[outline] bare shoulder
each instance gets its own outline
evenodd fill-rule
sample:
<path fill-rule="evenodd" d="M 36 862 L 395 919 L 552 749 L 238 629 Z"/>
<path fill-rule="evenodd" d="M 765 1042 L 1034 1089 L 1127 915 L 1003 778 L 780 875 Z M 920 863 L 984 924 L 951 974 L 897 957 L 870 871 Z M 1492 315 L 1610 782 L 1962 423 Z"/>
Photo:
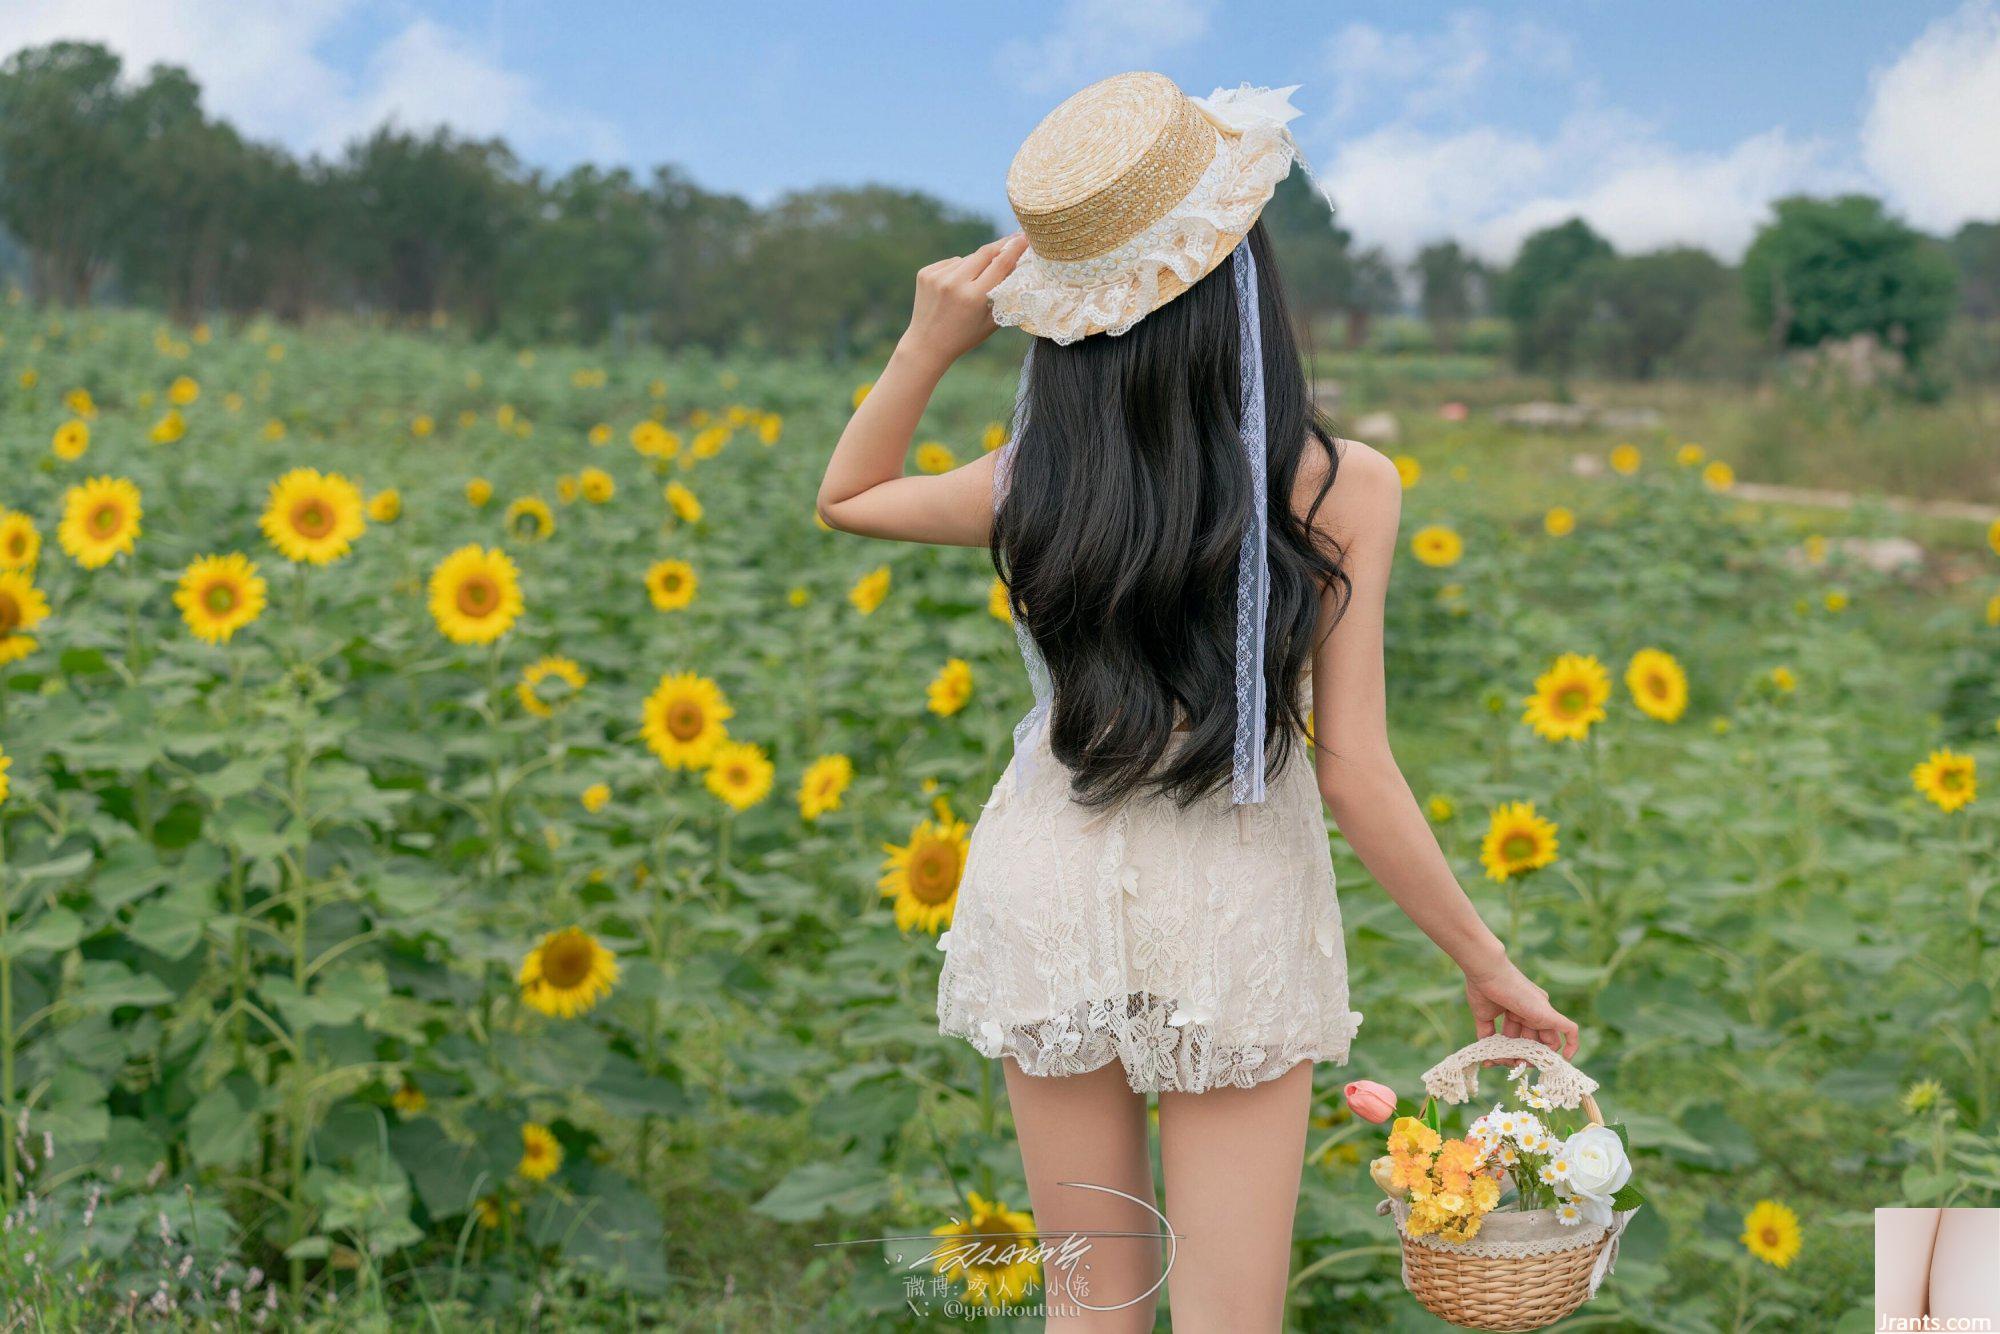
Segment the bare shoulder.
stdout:
<path fill-rule="evenodd" d="M 1400 519 L 1402 485 L 1396 466 L 1388 456 L 1361 442 L 1342 439 L 1334 441 L 1338 467 L 1319 450 L 1309 450 L 1300 467 L 1295 495 L 1301 498 L 1300 511 L 1305 512 L 1319 494 L 1330 468 L 1333 472 L 1333 484 L 1314 519 L 1314 526 L 1343 545 L 1385 535 L 1392 541 Z"/>

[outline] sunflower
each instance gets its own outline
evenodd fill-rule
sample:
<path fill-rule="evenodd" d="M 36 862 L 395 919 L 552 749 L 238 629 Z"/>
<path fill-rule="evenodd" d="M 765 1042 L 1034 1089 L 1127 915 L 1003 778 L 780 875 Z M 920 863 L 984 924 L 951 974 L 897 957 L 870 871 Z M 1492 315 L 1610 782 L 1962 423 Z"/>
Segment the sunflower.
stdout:
<path fill-rule="evenodd" d="M 1431 822 L 1440 824 L 1448 822 L 1453 819 L 1456 813 L 1456 806 L 1450 797 L 1442 794 L 1434 794 L 1427 801 L 1426 810 Z"/>
<path fill-rule="evenodd" d="M 517 684 L 517 695 L 524 709 L 539 717 L 551 717 L 557 709 L 566 706 L 588 681 L 587 675 L 575 661 L 561 656 L 547 656 L 525 667 Z M 561 683 L 550 688 L 543 685 L 550 681 Z"/>
<path fill-rule="evenodd" d="M 1641 452 L 1637 447 L 1629 443 L 1621 443 L 1613 448 L 1609 456 L 1609 462 L 1612 469 L 1621 475 L 1629 476 L 1639 472 L 1642 460 Z"/>
<path fill-rule="evenodd" d="M 1008 429 L 1003 423 L 996 421 L 987 423 L 982 432 L 982 447 L 985 452 L 992 452 L 1002 447 L 1008 439 Z"/>
<path fill-rule="evenodd" d="M 761 747 L 748 743 L 726 741 L 716 746 L 704 781 L 708 790 L 733 809 L 741 812 L 763 801 L 769 794 L 773 785 L 773 765 Z"/>
<path fill-rule="evenodd" d="M 1482 841 L 1481 861 L 1489 878 L 1501 882 L 1546 866 L 1555 860 L 1558 852 L 1557 825 L 1537 814 L 1532 802 L 1503 803 L 1491 813 L 1488 830 Z"/>
<path fill-rule="evenodd" d="M 15 570 L 31 570 L 38 562 L 41 544 L 39 534 L 31 518 L 24 513 L 10 510 L 0 510 L 0 569 Z"/>
<path fill-rule="evenodd" d="M 989 591 L 988 610 L 993 617 L 1005 623 L 1011 624 L 1013 620 L 1010 592 L 1005 582 L 997 577 L 992 581 Z"/>
<path fill-rule="evenodd" d="M 915 453 L 915 463 L 920 472 L 935 475 L 951 471 L 956 465 L 956 460 L 950 448 L 940 442 L 931 441 L 920 444 Z"/>
<path fill-rule="evenodd" d="M 604 470 L 592 467 L 583 469 L 579 474 L 579 489 L 584 499 L 593 504 L 604 504 L 614 497 L 616 489 L 614 478 Z"/>
<path fill-rule="evenodd" d="M 198 382 L 188 375 L 179 375 L 171 382 L 167 390 L 167 397 L 170 403 L 178 407 L 187 406 L 193 403 L 199 398 L 201 390 Z"/>
<path fill-rule="evenodd" d="M 677 517 L 684 523 L 698 523 L 703 517 L 703 508 L 700 501 L 689 488 L 678 482 L 668 483 L 663 492 L 664 498 Z"/>
<path fill-rule="evenodd" d="M 1423 471 L 1421 461 L 1411 455 L 1399 454 L 1393 460 L 1402 488 L 1408 490 L 1417 485 L 1421 479 Z"/>
<path fill-rule="evenodd" d="M 1659 722 L 1674 723 L 1684 714 L 1688 700 L 1687 680 L 1684 670 L 1673 656 L 1658 649 L 1646 648 L 1635 653 L 1626 670 L 1625 683 L 1639 709 Z"/>
<path fill-rule="evenodd" d="M 851 395 L 851 407 L 858 409 L 862 404 L 874 386 L 873 380 L 862 383 L 856 386 Z"/>
<path fill-rule="evenodd" d="M 65 461 L 74 461 L 87 451 L 90 441 L 90 429 L 88 423 L 80 419 L 72 419 L 65 422 L 56 429 L 52 439 L 51 448 L 56 457 Z"/>
<path fill-rule="evenodd" d="M 546 934 L 524 958 L 517 975 L 523 1003 L 546 1016 L 568 1019 L 591 1010 L 611 989 L 620 976 L 617 959 L 588 932 L 572 926 Z"/>
<path fill-rule="evenodd" d="M 555 525 L 553 513 L 548 505 L 537 496 L 525 496 L 517 499 L 509 504 L 503 515 L 503 525 L 511 538 L 530 543 L 545 539 L 553 533 Z"/>
<path fill-rule="evenodd" d="M 718 454 L 731 438 L 733 433 L 728 427 L 712 426 L 697 433 L 691 444 L 691 453 L 694 458 L 701 459 L 711 458 Z M 687 465 L 687 460 L 683 460 L 683 466 Z"/>
<path fill-rule="evenodd" d="M 418 414 L 413 416 L 409 424 L 410 433 L 414 438 L 423 439 L 430 437 L 435 432 L 435 421 L 429 414 Z"/>
<path fill-rule="evenodd" d="M 725 723 L 734 713 L 720 689 L 713 680 L 690 673 L 663 675 L 643 706 L 642 737 L 663 764 L 670 769 L 691 770 L 705 767 L 717 748 L 727 739 Z"/>
<path fill-rule="evenodd" d="M 609 443 L 612 437 L 612 430 L 608 424 L 601 422 L 591 425 L 586 434 L 586 439 L 588 444 L 594 447 L 601 447 Z"/>
<path fill-rule="evenodd" d="M 1683 467 L 1692 467 L 1700 465 L 1706 458 L 1706 452 L 1700 444 L 1690 442 L 1680 446 L 1676 453 L 1676 462 Z"/>
<path fill-rule="evenodd" d="M 25 635 L 12 635 L 0 640 L 0 665 L 11 663 L 26 657 L 35 651 L 39 643 L 34 637 Z"/>
<path fill-rule="evenodd" d="M 798 794 L 801 816 L 809 822 L 824 814 L 840 809 L 843 797 L 853 778 L 854 767 L 850 757 L 840 754 L 820 756 L 808 767 L 802 778 Z"/>
<path fill-rule="evenodd" d="M 1561 538 L 1570 534 L 1575 530 L 1576 520 L 1574 512 L 1567 507 L 1557 506 L 1548 510 L 1544 517 L 1544 529 L 1549 536 Z"/>
<path fill-rule="evenodd" d="M 1986 604 L 1985 615 L 1986 624 L 1990 627 L 2000 627 L 2000 593 L 1995 593 Z M 0 550 L 4 550 L 5 544 L 5 537 L 0 535 Z"/>
<path fill-rule="evenodd" d="M 1995 519 L 1989 526 L 1987 533 L 1987 539 L 1989 546 L 1996 555 L 2000 555 L 2000 519 Z"/>
<path fill-rule="evenodd" d="M 1604 705 L 1612 690 L 1606 669 L 1594 657 L 1565 653 L 1535 682 L 1533 695 L 1527 697 L 1524 721 L 1539 735 L 1548 741 L 1583 740 L 1592 725 L 1605 717 Z"/>
<path fill-rule="evenodd" d="M 782 418 L 779 414 L 767 413 L 758 422 L 757 431 L 760 442 L 766 446 L 774 445 L 780 439 L 783 423 Z"/>
<path fill-rule="evenodd" d="M 207 642 L 219 644 L 228 641 L 237 630 L 255 620 L 265 610 L 267 595 L 266 581 L 257 574 L 255 565 L 239 552 L 223 556 L 206 556 L 193 561 L 183 572 L 173 597 L 192 633 Z"/>
<path fill-rule="evenodd" d="M 891 583 L 891 571 L 886 565 L 861 577 L 849 592 L 849 600 L 861 614 L 868 615 L 877 610 L 886 598 Z"/>
<path fill-rule="evenodd" d="M 927 708 L 940 716 L 948 717 L 961 710 L 971 697 L 973 689 L 972 672 L 969 663 L 962 659 L 951 658 L 927 687 Z"/>
<path fill-rule="evenodd" d="M 629 437 L 630 443 L 636 452 L 647 457 L 671 458 L 678 453 L 678 440 L 672 440 L 672 450 L 668 448 L 671 435 L 659 422 L 648 419 L 640 422 L 632 428 Z"/>
<path fill-rule="evenodd" d="M 1732 467 L 1724 461 L 1716 460 L 1708 463 L 1703 469 L 1702 480 L 1709 489 L 1718 493 L 1725 492 L 1732 488 L 1735 482 L 1735 475 Z"/>
<path fill-rule="evenodd" d="M 91 393 L 86 389 L 79 387 L 66 392 L 63 401 L 64 407 L 75 416 L 88 419 L 94 418 L 97 414 L 97 408 Z"/>
<path fill-rule="evenodd" d="M 185 419 L 177 410 L 169 410 L 151 429 L 149 436 L 152 442 L 158 444 L 175 444 L 186 436 L 187 426 Z"/>
<path fill-rule="evenodd" d="M 1746 1217 L 1740 1240 L 1753 1256 L 1781 1269 L 1788 1267 L 1798 1255 L 1802 1247 L 1802 1233 L 1796 1213 L 1788 1207 L 1770 1200 L 1763 1200 L 1758 1202 Z"/>
<path fill-rule="evenodd" d="M 402 514 L 402 502 L 399 490 L 392 487 L 379 492 L 367 502 L 367 517 L 374 522 L 385 524 L 395 522 Z"/>
<path fill-rule="evenodd" d="M 1796 674 L 1789 666 L 1779 665 L 1769 670 L 1768 679 L 1773 689 L 1781 694 L 1789 694 L 1795 691 L 1798 683 Z"/>
<path fill-rule="evenodd" d="M 421 1089 L 412 1084 L 404 1083 L 399 1085 L 391 1095 L 391 1105 L 397 1112 L 406 1117 L 418 1115 L 428 1107 L 428 1098 Z"/>
<path fill-rule="evenodd" d="M 698 586 L 698 578 L 692 566 L 687 562 L 679 560 L 663 560 L 655 564 L 648 570 L 645 582 L 653 606 L 660 611 L 675 611 L 686 607 L 694 600 Z"/>
<path fill-rule="evenodd" d="M 515 564 L 501 549 L 469 544 L 446 556 L 432 572 L 429 587 L 429 607 L 442 634 L 459 644 L 489 644 L 507 632 L 524 609 Z"/>
<path fill-rule="evenodd" d="M 0 749 L 0 802 L 4 802 L 10 794 L 11 788 L 11 781 L 9 772 L 12 762 L 11 757 L 5 754 L 4 749 Z"/>
<path fill-rule="evenodd" d="M 612 791 L 607 783 L 595 783 L 584 789 L 579 798 L 586 811 L 590 813 L 601 811 L 611 800 Z"/>
<path fill-rule="evenodd" d="M 545 1126 L 527 1122 L 522 1128 L 523 1153 L 516 1170 L 520 1176 L 532 1181 L 545 1181 L 558 1170 L 563 1158 L 563 1150 L 553 1134 Z"/>
<path fill-rule="evenodd" d="M 1452 529 L 1438 525 L 1432 525 L 1421 529 L 1412 536 L 1411 549 L 1416 558 L 1425 565 L 1436 567 L 1447 567 L 1457 563 L 1463 555 L 1463 539 Z"/>
<path fill-rule="evenodd" d="M 358 489 L 345 477 L 335 473 L 323 474 L 312 468 L 296 468 L 271 484 L 267 505 L 260 520 L 260 528 L 279 553 L 292 562 L 322 565 L 344 557 L 365 527 L 363 503 Z"/>
<path fill-rule="evenodd" d="M 29 574 L 16 570 L 0 570 L 0 640 L 32 628 L 48 615 L 50 608 L 43 594 L 34 584 Z"/>
<path fill-rule="evenodd" d="M 481 508 L 490 502 L 493 492 L 492 484 L 484 478 L 476 477 L 466 482 L 465 495 L 469 503 L 476 508 Z"/>
<path fill-rule="evenodd" d="M 268 442 L 276 443 L 285 439 L 287 432 L 287 427 L 281 419 L 274 417 L 266 421 L 261 429 L 261 437 Z"/>
<path fill-rule="evenodd" d="M 944 1241 L 931 1251 L 933 1270 L 947 1279 L 956 1279 L 964 1283 L 966 1302 L 997 1308 L 1017 1302 L 1041 1280 L 1032 1215 L 1008 1209 L 1005 1204 L 968 1192 L 968 1218 L 932 1229 L 934 1237 L 966 1239 L 962 1245 Z"/>
<path fill-rule="evenodd" d="M 130 480 L 100 476 L 72 487 L 66 492 L 63 517 L 57 533 L 61 547 L 86 569 L 100 568 L 118 554 L 131 552 L 141 531 L 142 506 L 139 490 Z"/>
<path fill-rule="evenodd" d="M 1920 793 L 1945 813 L 1956 812 L 1976 799 L 1976 760 L 1973 756 L 1944 749 L 1933 750 L 1926 760 L 1915 767 L 1912 774 L 1913 784 Z"/>
<path fill-rule="evenodd" d="M 902 930 L 922 929 L 934 935 L 951 924 L 968 848 L 968 829 L 962 822 L 945 815 L 934 822 L 928 819 L 917 823 L 906 846 L 883 845 L 889 856 L 878 884 L 883 897 L 894 900 L 896 925 Z"/>

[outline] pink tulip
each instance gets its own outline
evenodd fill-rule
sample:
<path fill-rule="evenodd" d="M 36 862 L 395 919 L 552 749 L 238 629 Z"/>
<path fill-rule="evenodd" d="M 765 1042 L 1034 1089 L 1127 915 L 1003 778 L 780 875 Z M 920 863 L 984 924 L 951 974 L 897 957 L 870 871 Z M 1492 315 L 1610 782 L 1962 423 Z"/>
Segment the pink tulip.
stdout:
<path fill-rule="evenodd" d="M 1397 1099 L 1393 1090 L 1377 1082 L 1362 1080 L 1349 1083 L 1345 1087 L 1344 1094 L 1348 1107 L 1358 1118 L 1378 1124 L 1388 1121 L 1395 1113 Z"/>
<path fill-rule="evenodd" d="M 1462 402 L 1452 401 L 1442 405 L 1440 409 L 1440 417 L 1447 421 L 1458 422 L 1466 420 L 1469 414 L 1468 406 Z"/>

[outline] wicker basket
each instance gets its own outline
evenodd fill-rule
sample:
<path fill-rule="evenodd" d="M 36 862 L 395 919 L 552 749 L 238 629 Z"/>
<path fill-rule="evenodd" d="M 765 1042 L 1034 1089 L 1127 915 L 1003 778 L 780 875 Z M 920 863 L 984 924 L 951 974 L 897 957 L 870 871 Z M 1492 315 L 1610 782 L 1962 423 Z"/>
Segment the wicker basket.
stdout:
<path fill-rule="evenodd" d="M 1625 1217 L 1617 1216 L 1612 1224 L 1565 1228 L 1555 1222 L 1552 1209 L 1488 1215 L 1480 1236 L 1466 1245 L 1408 1234 L 1406 1204 L 1385 1200 L 1379 1212 L 1394 1216 L 1401 1242 L 1404 1283 L 1422 1306 L 1439 1317 L 1461 1327 L 1487 1331 L 1523 1331 L 1543 1328 L 1570 1315 L 1591 1297 L 1614 1255 Z M 1495 1035 L 1470 1044 L 1425 1074 L 1424 1081 L 1431 1094 L 1448 1103 L 1466 1102 L 1476 1091 L 1476 1073 L 1482 1061 L 1522 1059 L 1552 1077 L 1551 1082 L 1574 1093 L 1573 1105 L 1580 1105 L 1591 1124 L 1605 1124 L 1591 1092 L 1597 1086 L 1556 1053 L 1538 1042 Z M 1490 1231 L 1504 1225 L 1516 1240 L 1493 1242 Z M 1499 1255 L 1477 1253 L 1491 1248 L 1530 1252 Z"/>

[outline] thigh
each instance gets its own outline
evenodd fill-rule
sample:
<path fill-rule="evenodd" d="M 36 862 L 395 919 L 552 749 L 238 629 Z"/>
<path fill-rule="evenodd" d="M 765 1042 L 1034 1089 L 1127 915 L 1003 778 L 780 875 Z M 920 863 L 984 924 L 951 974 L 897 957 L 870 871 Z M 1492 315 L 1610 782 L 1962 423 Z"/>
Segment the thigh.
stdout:
<path fill-rule="evenodd" d="M 1930 1271 L 1929 1314 L 1935 1318 L 1967 1321 L 1983 1317 L 1989 1327 L 2000 1326 L 2000 1208 L 1952 1208 L 1942 1210 Z"/>
<path fill-rule="evenodd" d="M 1924 1315 L 1930 1278 L 1932 1256 L 1941 1211 L 1933 1208 L 1883 1208 L 1875 1210 L 1875 1301 L 1877 1317 L 1887 1316 L 1908 1319 Z"/>
<path fill-rule="evenodd" d="M 1312 1065 L 1304 1061 L 1282 1076 L 1249 1089 L 1225 1088 L 1197 1094 L 1161 1094 L 1161 1158 L 1169 1223 L 1178 1241 L 1169 1278 L 1169 1307 L 1177 1329 L 1232 1334 L 1267 1334 L 1282 1328 L 1295 1211 L 1303 1162 L 1312 1088 Z"/>
<path fill-rule="evenodd" d="M 1038 1235 L 1046 1249 L 1057 1252 L 1068 1234 L 1080 1234 L 1063 1259 L 1044 1264 L 1045 1293 L 1050 1309 L 1048 1329 L 1109 1334 L 1151 1331 L 1160 1272 L 1159 1217 L 1152 1210 L 1154 1199 L 1145 1098 L 1128 1087 L 1121 1065 L 1116 1062 L 1087 1074 L 1062 1077 L 1032 1077 L 1010 1060 L 1004 1063 L 1009 1102 L 1025 1170 Z"/>

